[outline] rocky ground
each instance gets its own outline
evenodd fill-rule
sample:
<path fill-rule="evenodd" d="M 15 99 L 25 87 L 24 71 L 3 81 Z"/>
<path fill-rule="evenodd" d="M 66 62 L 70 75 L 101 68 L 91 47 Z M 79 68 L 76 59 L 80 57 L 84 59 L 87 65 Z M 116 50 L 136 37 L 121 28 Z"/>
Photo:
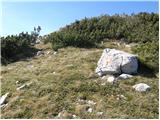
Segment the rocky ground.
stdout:
<path fill-rule="evenodd" d="M 95 68 L 104 48 L 114 48 L 125 51 L 131 52 L 130 46 L 120 45 L 114 42 L 105 42 L 101 48 L 93 48 L 89 49 L 79 48 L 74 48 L 70 47 L 61 49 L 57 52 L 52 51 L 49 44 L 45 45 L 39 44 L 35 46 L 43 51 L 38 51 L 36 56 L 32 58 L 28 58 L 22 61 L 12 63 L 6 66 L 1 66 L 1 96 L 6 94 L 7 96 L 4 102 L 1 106 L 1 118 L 76 118 L 74 119 L 81 118 L 102 118 L 106 119 L 111 118 L 154 118 L 158 118 L 159 113 L 158 108 L 158 104 L 159 92 L 158 88 L 159 78 L 154 76 L 138 74 L 126 79 L 119 80 L 113 83 L 107 81 L 112 81 L 112 76 L 100 77 L 95 74 Z M 133 86 L 140 83 L 144 83 L 149 85 L 150 89 L 144 92 L 136 91 Z M 110 77 L 110 80 L 107 78 Z"/>

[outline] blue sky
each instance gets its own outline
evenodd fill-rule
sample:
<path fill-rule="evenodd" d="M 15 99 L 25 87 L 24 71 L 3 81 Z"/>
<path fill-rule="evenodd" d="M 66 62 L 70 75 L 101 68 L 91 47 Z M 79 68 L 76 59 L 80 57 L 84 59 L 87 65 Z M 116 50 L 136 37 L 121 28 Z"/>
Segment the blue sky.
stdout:
<path fill-rule="evenodd" d="M 17 34 L 23 31 L 27 31 L 29 32 L 34 29 L 32 27 L 40 25 L 42 28 L 41 35 L 47 34 L 59 29 L 59 28 L 64 26 L 73 22 L 77 19 L 79 20 L 85 17 L 89 17 L 102 15 L 103 14 L 107 14 L 111 15 L 117 13 L 121 14 L 124 13 L 128 14 L 142 12 L 154 12 L 158 13 L 158 2 L 154 1 L 144 2 L 121 2 L 109 2 L 105 1 L 101 2 L 70 2 L 55 2 L 50 1 L 46 2 L 3 2 L 2 5 L 2 31 L 1 35 L 4 36 L 13 34 Z"/>

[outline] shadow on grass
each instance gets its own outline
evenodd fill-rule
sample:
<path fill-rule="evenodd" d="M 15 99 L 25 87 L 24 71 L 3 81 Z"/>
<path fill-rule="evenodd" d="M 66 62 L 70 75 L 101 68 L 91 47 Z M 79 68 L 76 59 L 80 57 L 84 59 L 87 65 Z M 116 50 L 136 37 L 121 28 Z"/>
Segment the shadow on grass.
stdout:
<path fill-rule="evenodd" d="M 23 49 L 19 52 L 19 53 L 13 56 L 12 56 L 9 58 L 3 59 L 5 58 L 1 58 L 1 64 L 4 65 L 5 65 L 19 61 L 28 61 L 28 59 L 34 57 L 38 51 L 41 51 L 41 49 L 39 49 L 32 47 L 28 47 Z"/>
<path fill-rule="evenodd" d="M 139 60 L 139 63 L 138 72 L 140 76 L 147 77 L 151 78 L 156 77 L 155 72 L 156 71 L 145 64 L 143 63 Z"/>

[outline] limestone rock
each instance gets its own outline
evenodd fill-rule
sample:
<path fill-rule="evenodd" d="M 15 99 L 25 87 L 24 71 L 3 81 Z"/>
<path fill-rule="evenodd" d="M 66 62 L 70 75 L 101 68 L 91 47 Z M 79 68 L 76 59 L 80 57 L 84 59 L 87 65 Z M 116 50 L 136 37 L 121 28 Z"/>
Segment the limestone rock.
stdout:
<path fill-rule="evenodd" d="M 107 78 L 107 82 L 110 83 L 114 83 L 116 79 L 114 76 L 110 76 Z"/>
<path fill-rule="evenodd" d="M 152 88 L 150 86 L 144 83 L 141 83 L 137 84 L 133 86 L 132 86 L 136 91 L 143 92 L 150 90 Z"/>
<path fill-rule="evenodd" d="M 122 79 L 126 79 L 131 78 L 134 76 L 127 74 L 122 74 L 119 76 L 118 77 L 117 79 L 119 80 Z"/>
<path fill-rule="evenodd" d="M 99 116 L 102 116 L 103 114 L 103 112 L 97 112 L 98 117 Z"/>
<path fill-rule="evenodd" d="M 58 53 L 55 51 L 54 54 L 55 55 Z"/>
<path fill-rule="evenodd" d="M 26 87 L 31 85 L 33 83 L 31 82 L 24 84 L 21 86 L 16 89 L 19 90 L 20 90 Z"/>
<path fill-rule="evenodd" d="M 92 108 L 88 108 L 87 111 L 88 112 L 90 113 L 94 111 L 93 110 Z"/>
<path fill-rule="evenodd" d="M 0 97 L 0 105 L 3 105 L 7 97 L 8 97 L 9 93 L 6 93 L 6 94 Z"/>
<path fill-rule="evenodd" d="M 124 73 L 128 74 L 137 73 L 138 66 L 138 62 L 137 57 L 136 55 L 131 54 L 118 50 L 106 48 L 103 52 L 97 64 L 97 68 L 96 68 L 95 72 L 100 76 L 107 74 L 117 74 Z"/>
<path fill-rule="evenodd" d="M 45 53 L 42 51 L 38 51 L 37 54 L 37 56 L 43 55 Z"/>
<path fill-rule="evenodd" d="M 17 88 L 17 90 L 20 90 L 24 88 L 25 86 L 26 88 L 26 84 L 23 85 Z"/>

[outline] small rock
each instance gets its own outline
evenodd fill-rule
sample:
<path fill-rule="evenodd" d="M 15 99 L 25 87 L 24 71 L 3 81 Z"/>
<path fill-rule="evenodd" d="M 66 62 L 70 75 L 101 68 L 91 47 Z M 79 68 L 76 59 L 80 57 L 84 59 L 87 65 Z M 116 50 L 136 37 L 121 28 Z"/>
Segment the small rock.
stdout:
<path fill-rule="evenodd" d="M 43 55 L 45 53 L 42 51 L 38 51 L 37 54 L 37 56 Z"/>
<path fill-rule="evenodd" d="M 82 99 L 78 99 L 78 102 L 81 104 L 85 104 L 86 102 L 86 101 Z"/>
<path fill-rule="evenodd" d="M 52 51 L 47 51 L 46 53 L 48 56 L 51 52 Z"/>
<path fill-rule="evenodd" d="M 86 102 L 90 105 L 94 105 L 97 104 L 93 101 L 89 100 Z"/>
<path fill-rule="evenodd" d="M 9 103 L 0 105 L 0 108 L 3 108 L 7 106 L 8 104 Z"/>
<path fill-rule="evenodd" d="M 101 72 L 96 73 L 98 74 L 98 76 L 102 77 L 103 75 L 103 73 Z"/>
<path fill-rule="evenodd" d="M 118 96 L 123 99 L 128 99 L 123 95 Z"/>
<path fill-rule="evenodd" d="M 4 104 L 5 101 L 9 94 L 9 92 L 4 95 L 0 97 L 0 105 Z"/>
<path fill-rule="evenodd" d="M 31 85 L 33 82 L 29 82 L 29 83 L 24 84 L 21 86 L 16 89 L 19 90 Z"/>
<path fill-rule="evenodd" d="M 19 81 L 16 81 L 16 84 L 19 84 Z"/>
<path fill-rule="evenodd" d="M 56 119 L 60 119 L 62 113 L 61 112 L 57 114 L 59 115 L 56 116 Z"/>
<path fill-rule="evenodd" d="M 97 112 L 98 117 L 99 116 L 102 116 L 103 114 L 103 112 Z"/>
<path fill-rule="evenodd" d="M 17 88 L 17 90 L 24 89 L 22 88 L 26 87 L 26 84 L 23 85 Z"/>
<path fill-rule="evenodd" d="M 127 98 L 123 95 L 117 95 L 117 100 L 123 99 L 126 100 Z"/>
<path fill-rule="evenodd" d="M 93 109 L 92 108 L 88 108 L 87 112 L 91 113 L 92 111 L 93 113 Z"/>
<path fill-rule="evenodd" d="M 12 70 L 14 68 L 9 67 L 8 70 Z"/>
<path fill-rule="evenodd" d="M 143 92 L 147 91 L 151 89 L 151 87 L 144 83 L 141 83 L 137 84 L 133 86 L 132 86 L 136 91 Z"/>
<path fill-rule="evenodd" d="M 118 78 L 117 76 L 118 81 L 120 79 L 125 79 L 132 78 L 134 76 L 127 74 L 121 74 Z"/>
<path fill-rule="evenodd" d="M 56 72 L 53 72 L 53 74 L 56 74 Z"/>
<path fill-rule="evenodd" d="M 73 119 L 76 119 L 77 117 L 74 113 L 72 116 Z"/>
<path fill-rule="evenodd" d="M 114 76 L 110 76 L 109 78 L 108 76 L 107 82 L 110 83 L 114 83 L 116 79 L 115 78 Z"/>
<path fill-rule="evenodd" d="M 55 55 L 58 53 L 55 51 L 54 54 Z"/>
<path fill-rule="evenodd" d="M 30 82 L 25 85 L 29 86 L 34 82 Z"/>

